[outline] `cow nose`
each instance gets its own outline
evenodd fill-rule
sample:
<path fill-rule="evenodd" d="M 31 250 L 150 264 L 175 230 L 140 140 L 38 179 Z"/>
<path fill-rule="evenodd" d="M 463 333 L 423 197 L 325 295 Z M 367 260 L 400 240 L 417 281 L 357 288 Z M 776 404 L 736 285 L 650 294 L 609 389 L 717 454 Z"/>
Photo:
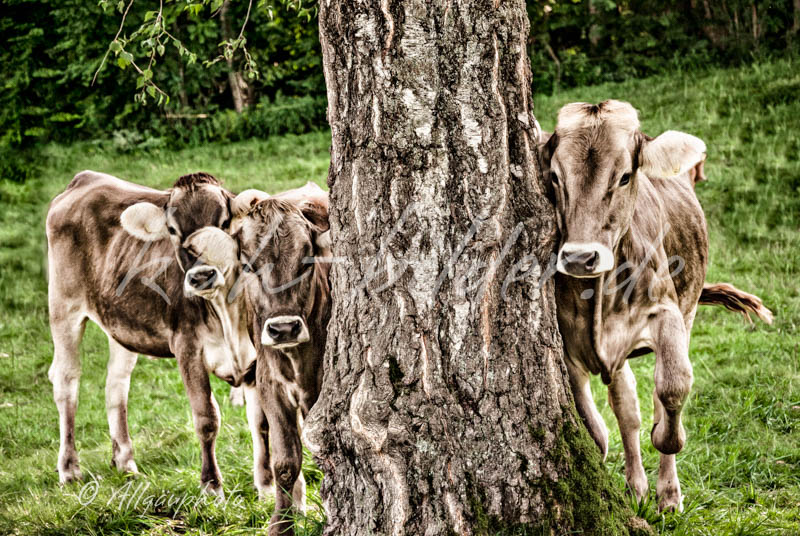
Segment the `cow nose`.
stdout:
<path fill-rule="evenodd" d="M 267 334 L 277 343 L 291 341 L 297 339 L 302 327 L 300 320 L 293 320 L 281 322 L 272 322 L 267 325 Z"/>
<path fill-rule="evenodd" d="M 599 260 L 599 255 L 597 251 L 595 251 L 590 253 L 584 254 L 584 257 L 588 256 L 583 264 L 585 268 L 588 272 L 592 272 L 597 267 Z M 580 263 L 582 259 L 578 261 Z"/>
<path fill-rule="evenodd" d="M 261 335 L 261 344 L 267 347 L 284 348 L 292 347 L 310 341 L 310 333 L 308 327 L 302 317 L 295 315 L 284 315 L 282 316 L 274 316 L 267 319 L 264 323 Z"/>
<path fill-rule="evenodd" d="M 575 249 L 571 249 L 566 247 L 561 250 L 559 257 L 558 269 L 563 273 L 577 277 L 596 276 L 600 271 L 601 257 L 600 253 L 597 248 Z"/>
<path fill-rule="evenodd" d="M 215 270 L 211 269 L 204 270 L 195 270 L 188 274 L 188 281 L 191 286 L 197 289 L 204 289 L 210 287 L 216 279 L 217 275 Z"/>

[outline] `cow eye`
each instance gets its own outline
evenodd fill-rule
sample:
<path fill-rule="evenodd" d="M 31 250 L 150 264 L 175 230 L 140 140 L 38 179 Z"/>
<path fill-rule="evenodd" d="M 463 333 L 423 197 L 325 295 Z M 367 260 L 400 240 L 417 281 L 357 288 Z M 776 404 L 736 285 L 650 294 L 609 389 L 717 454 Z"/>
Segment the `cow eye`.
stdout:
<path fill-rule="evenodd" d="M 558 185 L 559 183 L 558 175 L 554 172 L 552 172 L 550 173 L 551 177 L 551 180 L 554 185 Z"/>
<path fill-rule="evenodd" d="M 630 181 L 631 177 L 631 173 L 625 173 L 621 178 L 619 182 L 619 186 L 623 186 L 627 185 Z"/>
<path fill-rule="evenodd" d="M 170 226 L 168 226 L 167 230 L 170 235 L 175 235 L 176 233 L 176 231 L 174 227 Z"/>

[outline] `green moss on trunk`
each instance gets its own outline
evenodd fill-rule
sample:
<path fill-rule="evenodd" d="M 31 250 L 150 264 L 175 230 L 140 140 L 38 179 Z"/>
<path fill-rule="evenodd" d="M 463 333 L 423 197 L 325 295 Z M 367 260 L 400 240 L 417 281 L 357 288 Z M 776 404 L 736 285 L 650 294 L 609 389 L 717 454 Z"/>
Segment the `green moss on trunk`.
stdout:
<path fill-rule="evenodd" d="M 623 490 L 619 489 L 603 465 L 598 448 L 574 413 L 573 418 L 566 421 L 560 430 L 553 448 L 545 455 L 555 462 L 562 477 L 557 480 L 543 478 L 531 483 L 532 487 L 540 489 L 548 510 L 547 520 L 535 525 L 521 524 L 510 524 L 494 516 L 487 515 L 484 506 L 486 498 L 479 488 L 469 500 L 474 518 L 473 529 L 477 535 L 508 536 L 530 536 L 564 534 L 581 534 L 603 536 L 652 536 L 653 531 L 645 521 L 637 517 L 629 507 Z"/>

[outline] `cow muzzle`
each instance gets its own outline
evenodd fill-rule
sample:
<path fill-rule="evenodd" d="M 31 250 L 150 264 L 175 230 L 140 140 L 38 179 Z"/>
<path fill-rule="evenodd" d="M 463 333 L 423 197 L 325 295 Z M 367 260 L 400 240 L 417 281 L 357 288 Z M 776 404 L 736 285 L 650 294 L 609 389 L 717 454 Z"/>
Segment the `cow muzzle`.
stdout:
<path fill-rule="evenodd" d="M 309 341 L 310 337 L 307 325 L 301 317 L 297 316 L 277 316 L 267 320 L 264 324 L 261 336 L 261 341 L 262 345 L 278 349 L 285 348 L 290 348 Z"/>
<path fill-rule="evenodd" d="M 564 244 L 558 254 L 557 270 L 562 273 L 574 277 L 585 278 L 596 277 L 614 268 L 614 255 L 608 247 L 596 242 L 586 243 L 568 243 Z"/>
<path fill-rule="evenodd" d="M 210 294 L 213 294 L 217 289 L 225 284 L 224 276 L 218 268 L 210 266 L 197 266 L 187 271 L 184 280 L 184 290 L 187 295 L 194 296 L 206 297 Z"/>

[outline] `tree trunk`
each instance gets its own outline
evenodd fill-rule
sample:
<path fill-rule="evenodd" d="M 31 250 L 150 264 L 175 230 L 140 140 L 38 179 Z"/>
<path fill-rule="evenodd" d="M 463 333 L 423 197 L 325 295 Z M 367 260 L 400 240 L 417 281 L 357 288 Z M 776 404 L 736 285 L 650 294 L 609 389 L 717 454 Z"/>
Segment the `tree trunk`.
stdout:
<path fill-rule="evenodd" d="M 754 1 L 751 7 L 752 30 L 752 33 L 754 44 L 757 45 L 759 40 L 760 32 L 759 24 L 758 20 L 757 7 Z"/>
<path fill-rule="evenodd" d="M 530 99 L 530 66 L 525 47 L 529 29 L 524 1 L 328 0 L 320 1 L 320 29 L 333 141 L 328 181 L 331 191 L 330 221 L 336 260 L 332 275 L 333 308 L 321 395 L 306 422 L 305 440 L 325 474 L 321 492 L 328 517 L 327 535 L 391 535 L 485 534 L 522 525 L 555 527 L 558 534 L 574 528 L 600 534 L 623 534 L 643 530 L 601 464 L 600 453 L 577 418 L 569 388 L 556 319 L 552 277 L 544 276 L 555 240 L 554 210 L 546 198 L 536 156 L 537 129 Z"/>
<path fill-rule="evenodd" d="M 791 27 L 791 31 L 792 35 L 796 35 L 800 30 L 800 0 L 794 0 L 793 5 L 793 23 Z"/>
<path fill-rule="evenodd" d="M 720 47 L 723 41 L 723 39 L 719 28 L 712 14 L 710 4 L 708 0 L 703 0 L 704 14 L 704 22 L 702 26 L 703 31 L 713 46 Z"/>
<path fill-rule="evenodd" d="M 235 111 L 240 114 L 248 104 L 247 95 L 247 85 L 242 76 L 236 69 L 233 61 L 233 57 L 226 56 L 226 61 L 228 68 L 228 84 L 230 89 Z M 225 0 L 219 10 L 220 21 L 223 38 L 231 41 L 234 37 L 227 14 L 229 9 L 230 0 Z"/>

